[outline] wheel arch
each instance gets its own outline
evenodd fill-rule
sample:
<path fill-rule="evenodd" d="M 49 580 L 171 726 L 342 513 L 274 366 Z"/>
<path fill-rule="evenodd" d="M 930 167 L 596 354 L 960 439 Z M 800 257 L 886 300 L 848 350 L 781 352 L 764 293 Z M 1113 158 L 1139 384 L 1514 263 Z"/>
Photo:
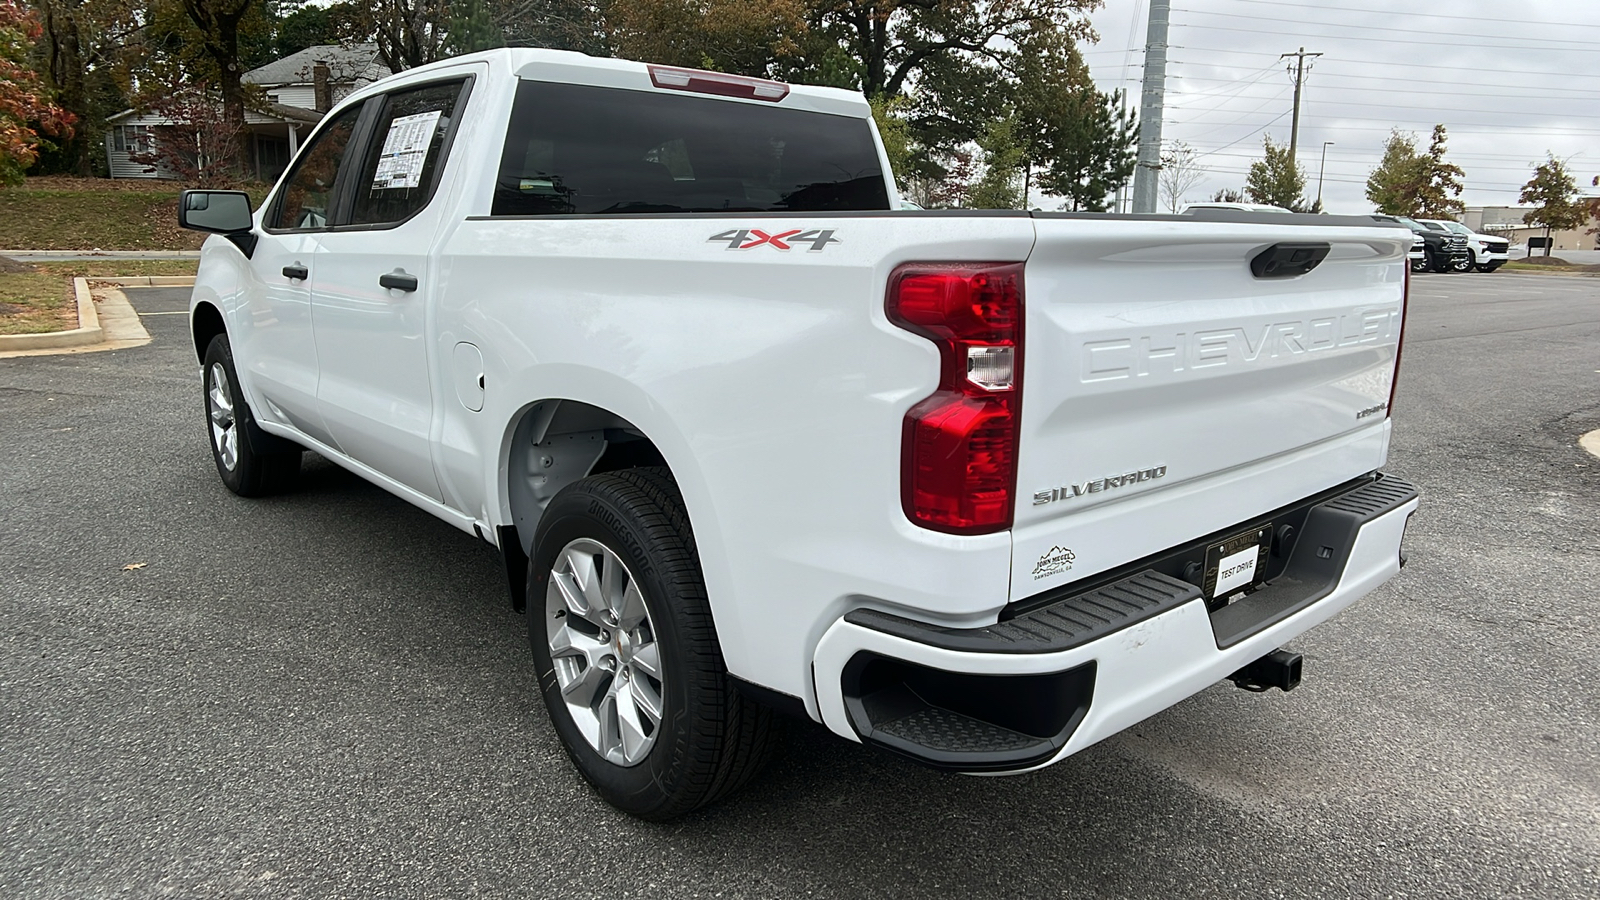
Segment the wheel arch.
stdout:
<path fill-rule="evenodd" d="M 191 313 L 191 329 L 197 361 L 203 364 L 207 347 L 217 334 L 226 334 L 227 329 L 222 312 L 213 304 L 207 301 L 201 301 L 196 303 Z"/>
<path fill-rule="evenodd" d="M 631 419 L 604 406 L 579 400 L 551 397 L 529 403 L 518 409 L 505 428 L 500 461 L 499 496 L 504 524 L 497 526 L 497 540 L 506 564 L 513 605 L 518 612 L 525 610 L 527 567 L 535 531 L 549 501 L 564 487 L 590 475 L 639 467 L 664 467 L 681 484 L 682 467 L 675 467 L 654 437 Z"/>

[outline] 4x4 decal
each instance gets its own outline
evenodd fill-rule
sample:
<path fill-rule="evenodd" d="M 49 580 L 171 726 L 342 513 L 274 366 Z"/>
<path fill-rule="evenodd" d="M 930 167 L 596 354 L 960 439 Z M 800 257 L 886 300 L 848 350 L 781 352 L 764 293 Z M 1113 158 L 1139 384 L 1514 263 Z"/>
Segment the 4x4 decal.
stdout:
<path fill-rule="evenodd" d="M 807 230 L 795 229 L 771 234 L 759 229 L 733 229 L 711 236 L 707 242 L 725 242 L 728 250 L 745 250 L 764 245 L 783 251 L 790 250 L 794 244 L 810 244 L 809 251 L 816 252 L 823 250 L 828 244 L 842 242 L 834 236 L 835 230 Z"/>

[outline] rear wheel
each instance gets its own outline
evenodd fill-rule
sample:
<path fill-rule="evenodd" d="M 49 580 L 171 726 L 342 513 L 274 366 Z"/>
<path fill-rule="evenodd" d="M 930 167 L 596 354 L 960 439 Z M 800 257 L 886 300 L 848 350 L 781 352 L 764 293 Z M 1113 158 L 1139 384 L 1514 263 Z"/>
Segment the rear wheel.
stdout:
<path fill-rule="evenodd" d="M 303 451 L 288 441 L 267 434 L 259 429 L 241 390 L 229 342 L 225 334 L 217 334 L 208 345 L 204 360 L 203 381 L 208 431 L 215 464 L 223 483 L 234 493 L 246 497 L 255 497 L 277 492 L 292 483 L 299 470 Z"/>
<path fill-rule="evenodd" d="M 774 743 L 773 713 L 739 693 L 725 667 L 712 619 L 693 537 L 678 488 L 665 469 L 645 467 L 593 476 L 568 486 L 552 499 L 540 520 L 530 560 L 527 611 L 530 641 L 545 703 L 554 728 L 581 774 L 608 802 L 627 813 L 653 820 L 667 820 L 717 800 L 746 783 L 768 759 Z"/>

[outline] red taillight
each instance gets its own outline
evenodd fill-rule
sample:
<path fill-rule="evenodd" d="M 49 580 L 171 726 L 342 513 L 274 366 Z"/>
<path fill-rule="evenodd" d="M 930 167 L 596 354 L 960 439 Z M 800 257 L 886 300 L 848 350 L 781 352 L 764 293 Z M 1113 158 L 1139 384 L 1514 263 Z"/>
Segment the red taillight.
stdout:
<path fill-rule="evenodd" d="M 789 85 L 781 82 L 707 71 L 650 65 L 648 69 L 654 87 L 749 99 L 777 102 L 783 100 L 790 91 Z"/>
<path fill-rule="evenodd" d="M 1385 412 L 1386 417 L 1392 416 L 1398 383 L 1403 345 L 1405 325 L 1409 310 L 1409 291 L 1411 279 L 1411 268 L 1408 259 L 1404 263 L 1402 315 L 1395 353 L 1394 369 L 1391 381 L 1391 392 Z"/>
<path fill-rule="evenodd" d="M 902 457 L 902 501 L 906 516 L 923 527 L 954 534 L 984 534 L 1011 527 L 1015 503 L 1022 364 L 1023 264 L 904 264 L 890 276 L 886 310 L 892 323 L 934 341 L 941 353 L 941 377 L 937 391 L 911 408 L 904 421 Z"/>

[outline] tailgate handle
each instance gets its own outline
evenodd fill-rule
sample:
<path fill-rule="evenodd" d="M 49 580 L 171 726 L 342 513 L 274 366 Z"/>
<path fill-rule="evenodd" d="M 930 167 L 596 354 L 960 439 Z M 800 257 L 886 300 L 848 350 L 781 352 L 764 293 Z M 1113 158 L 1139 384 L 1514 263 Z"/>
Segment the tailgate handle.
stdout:
<path fill-rule="evenodd" d="M 1258 278 L 1279 278 L 1300 276 L 1308 273 L 1319 265 L 1330 252 L 1330 245 L 1325 242 L 1285 242 L 1270 246 L 1252 258 L 1250 264 L 1253 275 Z"/>

